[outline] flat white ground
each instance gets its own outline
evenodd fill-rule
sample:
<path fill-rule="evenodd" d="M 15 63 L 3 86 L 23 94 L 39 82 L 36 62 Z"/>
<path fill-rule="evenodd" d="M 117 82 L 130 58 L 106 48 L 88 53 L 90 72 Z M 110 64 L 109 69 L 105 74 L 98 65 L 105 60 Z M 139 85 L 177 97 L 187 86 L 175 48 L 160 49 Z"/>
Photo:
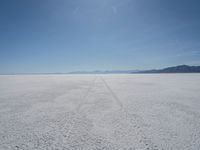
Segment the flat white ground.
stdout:
<path fill-rule="evenodd" d="M 0 76 L 0 150 L 6 150 L 25 149 L 30 150 L 34 149 L 49 150 L 57 149 L 70 150 L 91 150 L 95 149 L 120 150 L 200 150 L 200 74 L 148 74 L 144 75 L 140 74 L 136 75 L 132 75 L 9 75 L 4 75 Z"/>

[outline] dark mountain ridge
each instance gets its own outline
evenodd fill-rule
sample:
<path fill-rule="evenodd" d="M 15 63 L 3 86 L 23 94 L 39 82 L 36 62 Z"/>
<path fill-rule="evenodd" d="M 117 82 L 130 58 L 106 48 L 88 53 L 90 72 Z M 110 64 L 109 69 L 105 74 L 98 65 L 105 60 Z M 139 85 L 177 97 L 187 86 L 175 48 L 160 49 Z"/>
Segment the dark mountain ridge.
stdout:
<path fill-rule="evenodd" d="M 192 66 L 184 65 L 180 65 L 178 66 L 169 67 L 162 69 L 158 69 L 148 70 L 140 71 L 137 73 L 200 73 L 200 66 Z"/>

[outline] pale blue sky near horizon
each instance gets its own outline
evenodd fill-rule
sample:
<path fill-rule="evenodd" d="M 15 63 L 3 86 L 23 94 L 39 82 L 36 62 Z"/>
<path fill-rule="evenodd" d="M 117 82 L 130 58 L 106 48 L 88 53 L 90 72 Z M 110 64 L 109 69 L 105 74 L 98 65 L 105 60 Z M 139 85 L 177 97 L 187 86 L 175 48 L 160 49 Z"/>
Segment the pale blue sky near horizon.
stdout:
<path fill-rule="evenodd" d="M 191 65 L 200 65 L 200 0 L 16 0 L 0 0 L 0 73 L 42 73 L 61 72 L 103 70 L 126 70 L 162 68 L 164 67 L 184 64 Z"/>

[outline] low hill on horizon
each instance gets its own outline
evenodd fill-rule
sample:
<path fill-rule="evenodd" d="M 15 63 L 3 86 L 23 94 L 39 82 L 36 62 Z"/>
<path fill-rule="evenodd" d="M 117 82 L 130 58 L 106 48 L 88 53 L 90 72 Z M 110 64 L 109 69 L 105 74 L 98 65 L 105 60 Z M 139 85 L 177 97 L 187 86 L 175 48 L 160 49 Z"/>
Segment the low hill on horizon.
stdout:
<path fill-rule="evenodd" d="M 184 65 L 180 65 L 178 66 L 169 67 L 162 69 L 157 69 L 147 70 L 136 72 L 138 73 L 200 73 L 200 66 L 194 66 Z M 135 72 L 131 72 L 134 73 L 135 73 Z"/>

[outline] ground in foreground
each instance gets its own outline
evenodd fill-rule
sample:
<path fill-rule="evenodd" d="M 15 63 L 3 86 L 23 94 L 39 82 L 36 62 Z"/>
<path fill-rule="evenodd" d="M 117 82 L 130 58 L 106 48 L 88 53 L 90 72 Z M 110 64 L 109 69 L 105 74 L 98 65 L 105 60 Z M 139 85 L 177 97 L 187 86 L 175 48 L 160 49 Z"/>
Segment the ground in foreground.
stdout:
<path fill-rule="evenodd" d="M 147 74 L 145 75 L 136 75 L 13 75 L 9 76 L 4 75 L 0 76 L 0 149 L 4 150 L 27 149 L 60 149 L 79 150 L 98 149 L 121 150 L 159 150 L 163 149 L 184 150 L 196 150 L 200 149 L 200 74 Z"/>

